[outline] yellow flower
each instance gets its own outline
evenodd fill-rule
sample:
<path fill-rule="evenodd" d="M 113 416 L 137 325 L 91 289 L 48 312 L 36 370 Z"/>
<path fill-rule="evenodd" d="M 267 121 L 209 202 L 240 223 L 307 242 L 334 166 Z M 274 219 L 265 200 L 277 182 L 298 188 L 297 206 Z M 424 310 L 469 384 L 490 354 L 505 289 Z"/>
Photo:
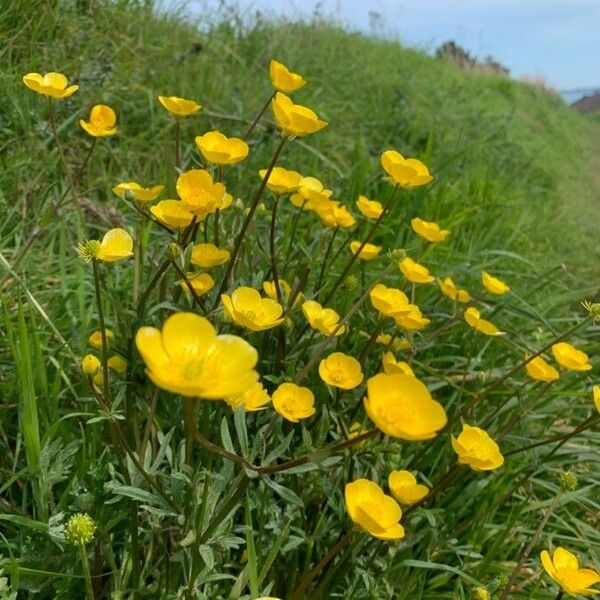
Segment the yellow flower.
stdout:
<path fill-rule="evenodd" d="M 302 305 L 302 311 L 310 326 L 327 336 L 335 335 L 336 336 L 342 335 L 346 330 L 345 324 L 338 328 L 340 317 L 336 311 L 328 308 L 323 308 L 317 301 L 307 300 Z"/>
<path fill-rule="evenodd" d="M 23 78 L 23 83 L 30 89 L 42 95 L 48 96 L 57 99 L 67 98 L 74 94 L 79 89 L 79 85 L 73 85 L 68 87 L 68 80 L 63 74 L 55 72 L 50 72 L 44 75 L 37 73 L 32 73 L 26 74 Z"/>
<path fill-rule="evenodd" d="M 488 336 L 497 336 L 504 334 L 493 324 L 491 322 L 481 318 L 480 311 L 473 307 L 469 307 L 464 314 L 465 321 L 474 329 Z"/>
<path fill-rule="evenodd" d="M 184 117 L 194 115 L 202 109 L 201 105 L 192 100 L 182 98 L 174 96 L 158 96 L 158 100 L 165 109 L 176 117 Z"/>
<path fill-rule="evenodd" d="M 359 479 L 347 484 L 344 491 L 346 510 L 351 520 L 377 539 L 394 540 L 403 538 L 405 534 L 403 526 L 399 522 L 402 516 L 402 510 L 396 501 L 391 497 L 386 495 L 376 483 L 366 479 Z"/>
<path fill-rule="evenodd" d="M 177 193 L 185 205 L 187 210 L 197 216 L 199 220 L 204 219 L 207 214 L 214 213 L 217 208 L 223 209 L 230 205 L 232 201 L 231 195 L 227 194 L 224 184 L 217 182 L 213 182 L 213 178 L 209 172 L 205 170 L 194 169 L 183 173 L 178 178 L 176 184 Z"/>
<path fill-rule="evenodd" d="M 600 573 L 591 568 L 580 568 L 578 560 L 576 556 L 562 547 L 555 548 L 555 550 L 551 559 L 549 552 L 545 550 L 541 552 L 540 557 L 544 568 L 547 573 L 561 588 L 565 592 L 569 595 L 574 597 L 579 594 L 586 596 L 600 593 L 600 591 L 591 587 L 600 582 Z"/>
<path fill-rule="evenodd" d="M 200 273 L 196 274 L 192 273 L 187 273 L 186 276 L 189 283 L 197 295 L 201 296 L 209 292 L 214 287 L 215 283 L 214 279 L 207 273 Z M 189 289 L 185 281 L 181 281 L 180 285 L 184 290 L 189 292 Z"/>
<path fill-rule="evenodd" d="M 88 376 L 93 376 L 100 371 L 101 367 L 101 363 L 99 359 L 95 356 L 91 354 L 87 354 L 82 360 L 81 367 L 84 374 Z"/>
<path fill-rule="evenodd" d="M 220 132 L 215 130 L 195 138 L 195 142 L 198 149 L 207 161 L 219 165 L 229 165 L 237 163 L 245 159 L 249 152 L 249 147 L 247 143 L 241 139 L 233 137 L 229 138 Z"/>
<path fill-rule="evenodd" d="M 156 199 L 164 189 L 164 185 L 159 185 L 148 188 L 144 188 L 138 182 L 123 182 L 112 188 L 113 193 L 122 199 L 126 197 L 126 194 L 130 194 L 136 200 L 143 202 L 151 201 Z"/>
<path fill-rule="evenodd" d="M 284 92 L 292 92 L 299 89 L 305 85 L 306 81 L 299 74 L 292 72 L 283 64 L 273 59 L 271 59 L 269 68 L 272 84 L 275 89 Z"/>
<path fill-rule="evenodd" d="M 102 334 L 100 330 L 95 331 L 89 336 L 88 341 L 93 348 L 100 350 L 102 347 Z M 106 328 L 105 333 L 107 340 L 107 346 L 110 346 L 114 339 L 114 334 L 112 330 Z"/>
<path fill-rule="evenodd" d="M 167 199 L 159 202 L 150 208 L 150 212 L 156 219 L 170 227 L 175 229 L 184 228 L 190 225 L 194 216 L 190 211 L 185 203 L 179 200 Z"/>
<path fill-rule="evenodd" d="M 322 205 L 328 205 L 331 196 L 333 192 L 324 188 L 323 184 L 317 179 L 313 177 L 303 177 L 300 182 L 298 188 L 298 193 L 291 196 L 290 199 L 292 203 L 299 208 L 304 208 L 304 210 L 313 210 Z"/>
<path fill-rule="evenodd" d="M 348 228 L 353 226 L 357 222 L 345 206 L 341 205 L 338 201 L 334 201 L 329 199 L 324 199 L 318 203 L 313 200 L 310 201 L 310 207 L 321 219 L 324 225 L 331 228 L 336 227 Z"/>
<path fill-rule="evenodd" d="M 435 279 L 431 276 L 427 268 L 408 257 L 406 257 L 397 264 L 404 275 L 410 282 L 419 284 L 428 283 Z"/>
<path fill-rule="evenodd" d="M 277 297 L 275 285 L 273 281 L 264 281 L 262 286 L 263 290 L 267 296 L 277 301 Z M 286 302 L 292 292 L 291 286 L 286 281 L 280 278 L 278 279 L 280 291 L 282 295 L 282 299 Z M 294 306 L 303 301 L 304 295 L 300 292 L 298 292 L 294 300 Z"/>
<path fill-rule="evenodd" d="M 428 222 L 418 218 L 413 218 L 411 221 L 411 226 L 414 232 L 419 236 L 429 242 L 440 242 L 445 240 L 450 233 L 449 230 L 440 229 L 440 226 L 434 222 Z"/>
<path fill-rule="evenodd" d="M 365 409 L 369 417 L 381 431 L 391 436 L 407 440 L 424 440 L 433 438 L 446 424 L 447 420 L 446 413 L 442 405 L 435 401 L 424 384 L 413 376 L 397 374 L 389 375 L 381 373 L 369 379 L 367 383 L 367 396 L 364 400 Z"/>
<path fill-rule="evenodd" d="M 406 159 L 399 153 L 394 150 L 387 150 L 381 156 L 381 163 L 384 169 L 390 176 L 394 183 L 406 188 L 411 188 L 423 185 L 429 183 L 433 178 L 429 173 L 428 168 L 420 161 L 414 158 Z"/>
<path fill-rule="evenodd" d="M 350 356 L 340 352 L 334 352 L 321 361 L 319 365 L 319 375 L 325 383 L 334 387 L 347 390 L 357 387 L 363 381 L 363 375 L 359 361 Z"/>
<path fill-rule="evenodd" d="M 290 193 L 298 189 L 303 178 L 301 174 L 295 171 L 285 169 L 281 167 L 274 167 L 267 181 L 266 186 L 269 190 L 276 194 L 283 194 Z M 259 172 L 259 177 L 263 180 L 267 172 L 267 169 L 261 169 Z"/>
<path fill-rule="evenodd" d="M 491 600 L 490 594 L 488 593 L 486 589 L 481 587 L 477 587 L 474 592 L 474 596 L 475 600 Z"/>
<path fill-rule="evenodd" d="M 383 207 L 381 203 L 377 201 L 369 200 L 365 195 L 360 195 L 356 203 L 359 210 L 366 218 L 375 219 L 379 218 L 383 212 Z"/>
<path fill-rule="evenodd" d="M 300 105 L 295 105 L 288 96 L 280 92 L 278 92 L 272 102 L 272 107 L 275 118 L 279 126 L 285 134 L 295 136 L 301 136 L 316 132 L 325 127 L 328 123 L 319 119 L 315 112 L 308 108 Z"/>
<path fill-rule="evenodd" d="M 411 311 L 408 297 L 402 292 L 395 288 L 389 288 L 380 283 L 374 286 L 369 293 L 370 299 L 373 306 L 381 315 L 394 318 L 400 314 L 407 314 Z"/>
<path fill-rule="evenodd" d="M 240 287 L 233 292 L 231 296 L 222 293 L 221 298 L 226 312 L 232 321 L 252 331 L 260 331 L 272 328 L 283 322 L 283 306 L 271 298 L 262 298 L 257 290 L 250 287 Z"/>
<path fill-rule="evenodd" d="M 578 371 L 584 371 L 591 370 L 592 368 L 588 361 L 589 359 L 587 354 L 577 349 L 571 344 L 564 342 L 553 344 L 552 348 L 552 352 L 557 362 L 563 367 L 569 370 Z"/>
<path fill-rule="evenodd" d="M 451 436 L 452 447 L 457 454 L 459 463 L 468 465 L 475 471 L 493 470 L 499 468 L 504 463 L 504 459 L 496 442 L 491 438 L 487 432 L 477 427 L 474 427 L 467 424 L 463 424 L 463 429 L 457 438 Z"/>
<path fill-rule="evenodd" d="M 88 262 L 93 259 L 102 260 L 108 262 L 114 262 L 122 259 L 127 258 L 133 254 L 133 240 L 128 232 L 120 228 L 114 228 L 105 233 L 101 242 L 97 240 L 89 240 L 78 246 L 78 252 Z"/>
<path fill-rule="evenodd" d="M 398 374 L 402 374 L 411 376 L 415 376 L 413 371 L 409 364 L 403 361 L 398 361 L 392 352 L 388 351 L 382 357 L 382 365 L 384 373 L 389 375 Z"/>
<path fill-rule="evenodd" d="M 119 355 L 114 355 L 108 359 L 107 362 L 108 367 L 122 376 L 126 373 L 127 368 L 128 364 L 126 360 Z"/>
<path fill-rule="evenodd" d="M 223 264 L 229 260 L 230 256 L 230 252 L 227 250 L 222 250 L 212 243 L 201 243 L 193 246 L 191 253 L 190 262 L 199 267 L 207 269 Z"/>
<path fill-rule="evenodd" d="M 187 312 L 179 312 L 168 317 L 163 326 L 162 331 L 153 327 L 142 327 L 137 332 L 135 341 L 139 352 L 147 367 L 146 371 L 149 377 L 157 387 L 188 397 L 196 397 L 210 399 L 220 399 L 243 393 L 258 380 L 258 374 L 254 369 L 258 359 L 257 351 L 242 338 L 231 335 L 219 335 L 208 320 L 195 314 Z"/>
<path fill-rule="evenodd" d="M 546 382 L 550 382 L 558 380 L 560 376 L 558 370 L 547 362 L 539 355 L 525 365 L 527 373 L 532 379 Z M 525 357 L 527 360 L 528 356 Z"/>
<path fill-rule="evenodd" d="M 409 505 L 415 504 L 428 495 L 429 491 L 426 485 L 418 484 L 415 476 L 407 470 L 393 470 L 388 477 L 388 485 L 393 496 L 400 504 Z"/>
<path fill-rule="evenodd" d="M 271 402 L 271 398 L 263 386 L 261 382 L 256 382 L 254 385 L 242 393 L 234 396 L 226 397 L 225 402 L 234 410 L 235 410 L 243 405 L 245 411 L 250 412 L 258 411 L 264 409 L 267 404 Z"/>
<path fill-rule="evenodd" d="M 427 326 L 431 322 L 429 318 L 424 317 L 419 307 L 412 304 L 407 305 L 408 312 L 404 312 L 393 315 L 397 326 L 408 331 L 417 331 L 422 329 Z"/>
<path fill-rule="evenodd" d="M 381 247 L 368 243 L 362 248 L 358 257 L 361 260 L 368 261 L 372 260 L 378 256 L 381 250 Z M 357 241 L 352 241 L 350 244 L 350 249 L 353 254 L 356 254 L 361 246 L 361 242 Z"/>
<path fill-rule="evenodd" d="M 272 401 L 274 409 L 285 419 L 292 422 L 297 422 L 302 419 L 308 418 L 315 414 L 314 401 L 314 395 L 308 388 L 299 386 L 293 383 L 281 383 L 272 395 Z"/>
<path fill-rule="evenodd" d="M 600 386 L 596 384 L 593 388 L 593 398 L 595 406 L 598 412 L 600 413 Z"/>
<path fill-rule="evenodd" d="M 96 529 L 96 525 L 92 518 L 86 513 L 76 513 L 67 522 L 65 530 L 65 538 L 74 545 L 84 546 L 91 542 L 94 538 L 94 534 Z"/>
<path fill-rule="evenodd" d="M 481 272 L 482 283 L 486 290 L 492 294 L 498 295 L 502 295 L 507 293 L 510 289 L 510 287 L 504 283 L 504 282 L 497 278 L 484 271 Z"/>
<path fill-rule="evenodd" d="M 438 280 L 438 284 L 442 293 L 451 299 L 457 301 L 461 303 L 468 303 L 471 299 L 470 295 L 467 290 L 457 288 L 454 282 L 450 277 L 446 277 L 446 278 L 442 280 Z"/>
<path fill-rule="evenodd" d="M 387 345 L 391 342 L 392 338 L 390 334 L 386 334 L 382 333 L 377 336 L 375 342 L 383 345 Z"/>
<path fill-rule="evenodd" d="M 113 109 L 106 105 L 96 105 L 91 109 L 89 123 L 82 119 L 79 121 L 80 125 L 87 133 L 93 137 L 106 137 L 115 135 L 117 133 L 116 122 L 116 115 Z"/>
<path fill-rule="evenodd" d="M 367 432 L 368 430 L 362 426 L 359 422 L 353 422 L 348 430 L 347 440 L 351 440 Z M 359 448 L 365 442 L 362 442 L 358 444 Z"/>

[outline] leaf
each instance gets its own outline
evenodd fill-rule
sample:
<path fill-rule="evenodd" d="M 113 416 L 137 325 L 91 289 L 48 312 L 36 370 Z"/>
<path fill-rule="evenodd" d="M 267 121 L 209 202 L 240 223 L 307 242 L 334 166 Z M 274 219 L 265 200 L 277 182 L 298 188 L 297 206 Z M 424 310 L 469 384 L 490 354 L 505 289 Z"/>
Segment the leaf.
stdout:
<path fill-rule="evenodd" d="M 249 444 L 245 418 L 245 411 L 243 407 L 239 407 L 234 413 L 234 424 L 236 431 L 242 454 L 245 457 L 247 457 L 249 452 Z"/>
<path fill-rule="evenodd" d="M 300 508 L 304 509 L 304 504 L 301 498 L 291 490 L 267 478 L 263 481 L 270 487 L 282 498 L 286 501 Z"/>

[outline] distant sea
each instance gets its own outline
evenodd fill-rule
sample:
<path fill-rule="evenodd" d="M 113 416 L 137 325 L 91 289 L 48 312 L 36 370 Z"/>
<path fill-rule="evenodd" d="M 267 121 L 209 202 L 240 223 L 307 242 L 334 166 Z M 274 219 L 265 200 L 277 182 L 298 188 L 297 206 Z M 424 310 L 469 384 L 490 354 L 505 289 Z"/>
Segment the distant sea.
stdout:
<path fill-rule="evenodd" d="M 571 104 L 586 96 L 592 95 L 595 93 L 600 93 L 600 88 L 577 88 L 579 89 L 563 90 L 559 92 L 564 101 Z"/>

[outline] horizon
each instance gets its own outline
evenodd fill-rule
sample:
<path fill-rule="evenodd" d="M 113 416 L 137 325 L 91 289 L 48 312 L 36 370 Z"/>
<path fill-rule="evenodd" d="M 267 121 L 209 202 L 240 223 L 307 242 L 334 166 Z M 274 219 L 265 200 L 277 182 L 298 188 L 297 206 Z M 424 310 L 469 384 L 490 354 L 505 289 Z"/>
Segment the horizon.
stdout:
<path fill-rule="evenodd" d="M 173 8 L 183 7 L 193 18 L 207 12 L 213 14 L 225 7 L 234 7 L 243 18 L 250 19 L 259 11 L 270 19 L 285 18 L 293 21 L 310 19 L 318 9 L 318 15 L 332 20 L 346 28 L 379 37 L 396 40 L 406 46 L 422 50 L 430 54 L 443 42 L 453 40 L 477 59 L 491 56 L 509 69 L 511 78 L 519 79 L 525 77 L 541 78 L 562 95 L 576 98 L 600 89 L 600 46 L 597 33 L 600 29 L 600 3 L 596 0 L 529 0 L 525 3 L 519 0 L 462 0 L 460 6 L 447 0 L 424 0 L 414 7 L 404 0 L 224 0 L 163 0 L 162 5 Z"/>

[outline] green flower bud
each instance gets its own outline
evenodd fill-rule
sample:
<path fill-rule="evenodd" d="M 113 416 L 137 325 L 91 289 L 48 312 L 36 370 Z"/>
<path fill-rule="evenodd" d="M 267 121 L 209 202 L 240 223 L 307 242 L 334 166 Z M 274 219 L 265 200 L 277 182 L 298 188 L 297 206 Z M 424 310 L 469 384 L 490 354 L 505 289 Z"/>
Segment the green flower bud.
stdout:
<path fill-rule="evenodd" d="M 558 482 L 563 491 L 575 491 L 578 486 L 578 480 L 577 476 L 573 473 L 569 471 L 566 471 L 559 474 Z"/>

